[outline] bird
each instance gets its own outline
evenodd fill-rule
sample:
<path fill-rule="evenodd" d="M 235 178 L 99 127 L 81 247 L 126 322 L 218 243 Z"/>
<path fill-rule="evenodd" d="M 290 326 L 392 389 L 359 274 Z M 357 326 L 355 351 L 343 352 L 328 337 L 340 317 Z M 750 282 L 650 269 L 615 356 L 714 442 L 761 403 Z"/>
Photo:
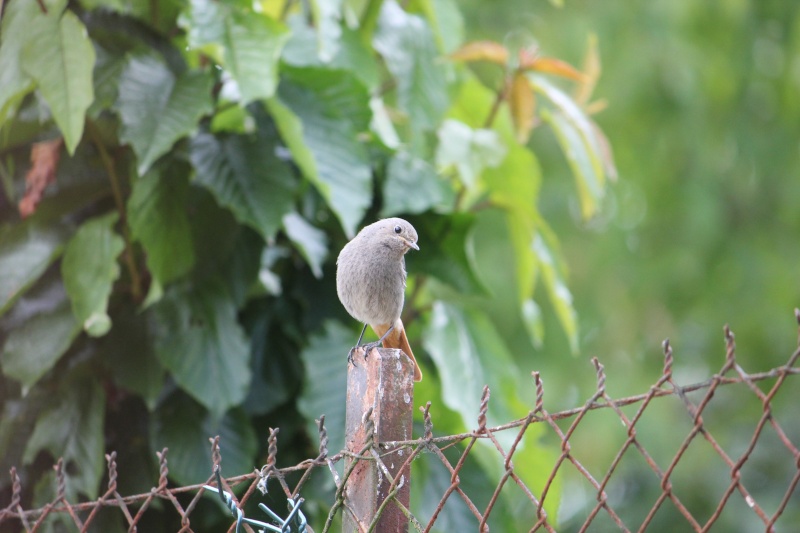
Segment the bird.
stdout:
<path fill-rule="evenodd" d="M 405 220 L 396 217 L 383 219 L 366 226 L 343 247 L 337 259 L 336 284 L 339 299 L 349 314 L 364 325 L 356 345 L 348 352 L 348 361 L 353 362 L 353 353 L 363 346 L 365 359 L 370 351 L 382 343 L 384 348 L 399 348 L 409 356 L 414 365 L 414 381 L 421 381 L 422 375 L 409 344 L 401 317 L 403 308 L 406 283 L 405 254 L 410 250 L 419 250 L 417 233 L 413 226 Z M 379 337 L 378 341 L 360 345 L 368 324 Z"/>

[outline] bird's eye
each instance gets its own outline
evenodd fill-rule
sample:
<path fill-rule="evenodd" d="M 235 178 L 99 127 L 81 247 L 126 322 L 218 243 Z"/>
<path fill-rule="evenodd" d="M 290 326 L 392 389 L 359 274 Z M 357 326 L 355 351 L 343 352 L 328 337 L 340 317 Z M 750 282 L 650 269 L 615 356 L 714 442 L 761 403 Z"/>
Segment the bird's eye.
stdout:
<path fill-rule="evenodd" d="M 394 227 L 394 231 L 396 234 L 400 234 L 402 231 L 402 230 L 401 226 L 398 225 Z"/>

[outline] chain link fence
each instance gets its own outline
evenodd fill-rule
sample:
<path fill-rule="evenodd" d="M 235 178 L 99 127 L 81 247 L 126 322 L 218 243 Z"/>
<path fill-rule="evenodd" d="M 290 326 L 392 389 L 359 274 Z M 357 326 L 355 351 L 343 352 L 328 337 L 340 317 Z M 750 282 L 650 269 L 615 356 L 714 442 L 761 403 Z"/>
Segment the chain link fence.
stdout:
<path fill-rule="evenodd" d="M 355 521 L 357 529 L 375 532 L 379 517 L 390 507 L 400 510 L 410 531 L 452 530 L 441 520 L 449 502 L 458 501 L 469 510 L 472 531 L 490 531 L 493 511 L 508 490 L 523 495 L 530 522 L 519 523 L 517 531 L 656 531 L 659 514 L 671 523 L 669 531 L 707 531 L 721 526 L 721 518 L 730 507 L 744 507 L 740 531 L 754 531 L 752 524 L 765 531 L 797 531 L 800 515 L 800 495 L 795 491 L 800 480 L 800 451 L 798 445 L 800 390 L 797 383 L 799 347 L 782 366 L 750 375 L 737 363 L 733 333 L 725 327 L 726 355 L 722 369 L 707 380 L 689 385 L 678 385 L 673 375 L 673 353 L 665 340 L 663 373 L 647 392 L 615 400 L 607 393 L 605 368 L 596 358 L 597 391 L 580 407 L 552 413 L 546 409 L 543 383 L 537 371 L 532 374 L 536 392 L 535 406 L 526 417 L 493 428 L 486 425 L 490 390 L 484 388 L 476 429 L 456 435 L 434 436 L 429 401 L 423 408 L 423 435 L 418 439 L 379 443 L 370 437 L 362 450 L 329 454 L 324 417 L 319 420 L 319 455 L 290 467 L 276 467 L 278 429 L 270 430 L 268 462 L 255 472 L 228 478 L 220 477 L 219 437 L 212 439 L 212 459 L 206 484 L 170 488 L 167 449 L 159 453 L 160 471 L 158 482 L 149 492 L 124 496 L 118 492 L 116 453 L 107 454 L 107 490 L 98 500 L 79 503 L 66 501 L 64 485 L 70 481 L 60 460 L 55 466 L 57 488 L 55 499 L 41 508 L 25 509 L 19 476 L 11 469 L 11 501 L 0 502 L 0 531 L 51 531 L 47 522 L 55 520 L 68 524 L 66 530 L 86 532 L 103 530 L 97 526 L 101 513 L 117 513 L 116 519 L 127 531 L 145 531 L 143 520 L 154 509 L 175 514 L 180 532 L 192 531 L 198 505 L 205 493 L 213 492 L 234 515 L 229 531 L 313 531 L 303 511 L 303 494 L 321 473 L 336 485 L 328 509 L 314 508 L 316 530 L 328 531 L 340 528 L 342 515 L 354 515 L 348 498 L 348 482 L 354 467 L 364 460 L 373 464 L 389 487 L 371 522 Z M 406 506 L 396 495 L 408 480 L 405 476 L 392 477 L 387 463 L 402 460 L 401 472 L 420 460 L 447 471 L 449 481 L 424 513 Z M 579 453 L 574 443 L 579 426 L 603 412 L 623 426 L 625 436 L 612 460 L 599 475 L 592 474 L 591 453 Z M 651 450 L 641 423 L 644 414 L 669 398 L 677 399 L 688 414 L 689 432 L 675 427 L 675 451 L 666 457 Z M 693 475 L 714 478 L 721 490 L 710 510 L 698 511 L 675 481 L 676 471 L 699 442 L 716 458 Z M 716 414 L 710 406 L 726 391 L 722 400 L 736 404 L 755 401 L 761 406 L 749 422 L 746 439 L 739 428 L 739 444 L 734 454 L 718 428 L 713 435 L 707 419 Z M 544 482 L 535 488 L 515 468 L 514 459 L 529 452 L 521 447 L 523 437 L 535 427 L 543 442 L 555 442 L 558 451 Z M 503 467 L 494 488 L 476 496 L 461 480 L 466 465 L 473 460 L 478 441 L 485 441 Z M 264 492 L 269 481 L 273 500 L 277 484 L 289 507 L 276 513 L 261 503 L 263 517 L 244 517 L 245 504 L 257 500 L 257 490 Z M 766 454 L 779 464 L 780 476 L 757 476 L 744 471 L 758 453 Z M 640 487 L 621 497 L 615 496 L 614 480 L 633 471 Z M 548 499 L 558 498 L 556 484 L 568 478 L 561 486 L 561 520 L 547 513 Z M 374 422 L 369 416 L 364 421 L 367 435 L 373 435 Z M 585 497 L 577 504 L 572 496 L 578 486 Z M 781 413 L 774 412 L 775 398 L 781 392 Z M 715 427 L 725 427 L 726 419 L 715 423 Z M 643 498 L 648 489 L 655 499 Z M 579 512 L 563 511 L 577 505 Z"/>

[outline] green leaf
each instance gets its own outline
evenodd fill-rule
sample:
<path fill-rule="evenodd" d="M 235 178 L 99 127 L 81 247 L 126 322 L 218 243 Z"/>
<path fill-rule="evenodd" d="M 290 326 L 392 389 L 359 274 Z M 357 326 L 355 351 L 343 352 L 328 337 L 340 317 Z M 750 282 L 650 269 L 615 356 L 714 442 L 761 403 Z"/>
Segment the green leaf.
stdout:
<path fill-rule="evenodd" d="M 377 137 L 383 145 L 392 150 L 396 150 L 401 146 L 401 142 L 390 116 L 389 112 L 383 100 L 377 96 L 370 99 L 370 108 L 373 114 L 370 129 Z"/>
<path fill-rule="evenodd" d="M 290 18 L 291 36 L 283 49 L 282 60 L 285 64 L 295 67 L 313 67 L 347 71 L 358 78 L 368 89 L 375 89 L 378 85 L 380 78 L 380 73 L 374 53 L 362 40 L 358 32 L 341 26 L 341 35 L 335 55 L 328 61 L 323 61 L 318 50 L 317 37 L 313 27 L 308 25 L 305 18 L 300 16 Z"/>
<path fill-rule="evenodd" d="M 326 234 L 313 226 L 297 213 L 292 212 L 284 216 L 283 221 L 284 228 L 288 237 L 298 249 L 309 265 L 315 277 L 322 278 L 322 266 L 328 254 L 328 244 Z"/>
<path fill-rule="evenodd" d="M 577 354 L 579 349 L 578 342 L 578 333 L 577 314 L 573 306 L 571 293 L 561 272 L 557 265 L 555 254 L 539 232 L 533 240 L 532 247 L 537 257 L 543 281 L 560 323 L 569 341 L 570 347 L 573 354 Z"/>
<path fill-rule="evenodd" d="M 171 478 L 183 486 L 205 482 L 212 476 L 212 467 L 211 448 L 208 439 L 220 435 L 220 448 L 223 459 L 222 466 L 222 475 L 227 476 L 252 471 L 256 458 L 258 442 L 253 426 L 241 409 L 235 409 L 226 413 L 224 417 L 216 420 L 190 399 L 182 395 L 177 394 L 170 397 L 156 412 L 152 419 L 151 430 L 151 445 L 153 449 L 160 450 L 166 447 L 173 452 L 168 455 Z"/>
<path fill-rule="evenodd" d="M 151 309 L 156 340 L 156 352 L 161 362 L 172 374 L 176 382 L 195 399 L 211 411 L 214 416 L 219 417 L 232 407 L 241 403 L 245 397 L 250 382 L 249 347 L 246 336 L 236 319 L 236 307 L 229 293 L 220 280 L 207 280 L 199 287 L 186 287 L 169 289 L 164 298 Z"/>
<path fill-rule="evenodd" d="M 153 334 L 147 324 L 146 315 L 138 312 L 131 306 L 121 307 L 119 313 L 114 314 L 114 326 L 103 340 L 101 347 L 102 357 L 118 385 L 140 395 L 150 410 L 154 410 L 164 385 L 166 372 L 155 354 Z"/>
<path fill-rule="evenodd" d="M 103 458 L 104 445 L 103 434 L 105 403 L 105 396 L 99 380 L 93 377 L 83 377 L 64 380 L 54 396 L 54 406 L 39 416 L 33 433 L 26 446 L 23 462 L 31 465 L 40 451 L 48 451 L 53 458 L 63 458 L 65 462 L 65 469 L 69 474 L 69 489 L 72 494 L 80 493 L 91 499 L 96 499 L 100 480 L 105 470 Z"/>
<path fill-rule="evenodd" d="M 473 215 L 466 213 L 455 213 L 445 217 L 438 217 L 429 222 L 418 225 L 418 233 L 429 238 L 421 244 L 423 253 L 413 255 L 413 272 L 432 276 L 463 294 L 481 295 L 486 293 L 486 288 L 475 273 L 473 264 L 467 253 L 468 237 L 475 219 Z"/>
<path fill-rule="evenodd" d="M 588 219 L 595 215 L 599 209 L 604 192 L 601 183 L 601 176 L 597 174 L 596 170 L 592 164 L 592 157 L 579 132 L 563 113 L 557 112 L 552 113 L 547 110 L 542 110 L 541 115 L 542 119 L 553 127 L 554 131 L 574 175 L 583 218 Z"/>
<path fill-rule="evenodd" d="M 438 208 L 445 211 L 451 207 L 455 197 L 455 193 L 446 180 L 437 174 L 434 168 L 425 161 L 406 152 L 398 152 L 391 159 L 387 168 L 383 191 L 383 206 L 381 212 L 381 217 L 387 217 L 402 213 L 418 214 L 428 210 Z"/>
<path fill-rule="evenodd" d="M 34 87 L 34 80 L 23 70 L 23 64 L 20 60 L 23 49 L 28 41 L 33 26 L 43 24 L 48 26 L 50 21 L 42 15 L 38 2 L 17 1 L 8 3 L 4 7 L 2 21 L 0 25 L 0 126 L 4 124 L 22 100 Z M 63 10 L 67 0 L 58 0 L 58 8 L 55 2 L 46 2 L 50 9 Z"/>
<path fill-rule="evenodd" d="M 317 428 L 313 421 L 324 415 L 329 438 L 329 451 L 334 452 L 344 448 L 345 440 L 344 435 L 347 373 L 347 355 L 350 348 L 355 344 L 356 334 L 338 322 L 330 320 L 324 322 L 324 331 L 311 337 L 309 344 L 300 354 L 306 369 L 303 389 L 297 407 L 305 417 L 309 434 L 317 435 Z"/>
<path fill-rule="evenodd" d="M 142 176 L 158 158 L 170 150 L 174 142 L 194 131 L 201 116 L 212 112 L 211 96 L 212 78 L 206 73 L 189 71 L 176 77 L 163 62 L 152 56 L 133 56 L 130 60 L 120 80 L 118 108 L 122 124 L 120 140 L 131 144 L 138 157 L 137 171 Z"/>
<path fill-rule="evenodd" d="M 189 47 L 197 48 L 213 57 L 230 73 L 237 84 L 243 105 L 257 99 L 265 99 L 274 95 L 278 80 L 277 66 L 281 51 L 290 34 L 285 25 L 249 8 L 245 2 L 227 3 L 210 0 L 192 0 L 188 10 L 179 22 L 187 30 Z"/>
<path fill-rule="evenodd" d="M 435 129 L 448 106 L 447 84 L 444 73 L 447 66 L 440 61 L 432 33 L 426 21 L 421 17 L 407 13 L 393 0 L 386 0 L 383 4 L 376 33 L 373 39 L 373 46 L 383 57 L 388 68 L 397 82 L 397 99 L 400 109 L 408 115 L 408 122 L 414 133 Z"/>
<path fill-rule="evenodd" d="M 35 217 L 22 223 L 0 227 L 0 287 L 0 314 L 5 313 L 13 304 L 45 271 L 49 265 L 59 257 L 69 234 L 68 230 L 59 224 L 43 225 Z"/>
<path fill-rule="evenodd" d="M 76 318 L 90 336 L 104 336 L 111 327 L 111 322 L 106 312 L 107 305 L 114 281 L 118 278 L 120 270 L 116 259 L 125 247 L 123 239 L 112 230 L 119 216 L 114 212 L 85 222 L 70 241 L 65 251 L 61 267 L 65 288 L 72 302 L 72 307 Z"/>
<path fill-rule="evenodd" d="M 246 227 L 242 227 L 234 234 L 229 234 L 228 238 L 234 238 L 233 247 L 230 254 L 221 264 L 214 277 L 222 281 L 231 296 L 234 305 L 238 310 L 245 303 L 256 283 L 261 264 L 261 259 L 264 248 L 264 240 L 256 231 Z"/>
<path fill-rule="evenodd" d="M 507 149 L 495 131 L 486 129 L 478 129 L 474 130 L 465 124 L 456 120 L 448 119 L 443 122 L 437 133 L 439 140 L 436 155 L 436 163 L 440 170 L 445 170 L 451 167 L 455 167 L 461 180 L 468 189 L 474 188 L 481 174 L 485 168 L 498 166 L 506 157 Z"/>
<path fill-rule="evenodd" d="M 64 137 L 68 153 L 74 154 L 75 149 L 82 136 L 86 112 L 94 98 L 92 76 L 95 58 L 95 52 L 85 28 L 76 15 L 70 11 L 63 11 L 59 9 L 49 9 L 47 14 L 39 12 L 34 16 L 38 19 L 44 19 L 46 23 L 32 23 L 21 53 L 22 68 L 36 83 Z"/>
<path fill-rule="evenodd" d="M 484 209 L 475 215 L 475 220 L 467 236 L 466 248 L 469 254 L 470 262 L 479 278 L 485 285 L 490 297 L 478 303 L 503 337 L 515 348 L 515 355 L 521 350 L 530 350 L 530 346 L 526 341 L 526 336 L 519 334 L 526 331 L 521 313 L 523 302 L 531 297 L 536 277 L 537 260 L 531 246 L 532 237 L 529 229 L 519 229 L 522 224 L 517 214 L 501 209 Z M 512 344 L 517 339 L 521 339 L 523 344 Z"/>
<path fill-rule="evenodd" d="M 528 73 L 528 78 L 533 89 L 548 98 L 556 107 L 557 111 L 542 110 L 541 118 L 551 124 L 576 179 L 583 217 L 588 219 L 598 211 L 600 201 L 603 197 L 606 177 L 604 171 L 602 149 L 591 121 L 576 103 L 566 94 L 542 76 Z"/>
<path fill-rule="evenodd" d="M 420 3 L 434 31 L 439 50 L 444 54 L 450 54 L 460 47 L 463 42 L 465 30 L 463 17 L 457 0 L 423 0 Z"/>
<path fill-rule="evenodd" d="M 195 259 L 187 212 L 187 202 L 189 185 L 185 170 L 172 164 L 167 171 L 152 170 L 132 183 L 132 192 L 127 205 L 128 219 L 133 238 L 142 244 L 145 251 L 148 269 L 158 282 L 163 285 L 184 275 L 191 270 Z"/>
<path fill-rule="evenodd" d="M 278 408 L 299 394 L 300 382 L 303 372 L 301 357 L 284 357 L 280 354 L 293 353 L 297 350 L 297 345 L 293 339 L 283 333 L 286 322 L 287 301 L 262 298 L 255 301 L 242 312 L 244 325 L 250 337 L 252 355 L 253 381 L 244 408 L 250 416 L 264 415 Z"/>
<path fill-rule="evenodd" d="M 256 124 L 252 116 L 248 113 L 246 109 L 238 106 L 231 106 L 216 112 L 211 122 L 210 129 L 211 133 L 227 133 L 246 134 L 253 133 L 256 128 Z"/>
<path fill-rule="evenodd" d="M 541 309 L 535 301 L 531 298 L 523 302 L 521 308 L 521 315 L 529 337 L 534 347 L 541 348 L 543 343 L 545 334 L 544 325 Z"/>
<path fill-rule="evenodd" d="M 523 322 L 534 345 L 542 338 L 535 331 L 538 327 L 531 317 L 528 301 L 532 301 L 537 276 L 538 259 L 532 245 L 536 234 L 542 223 L 536 204 L 540 196 L 541 180 L 541 170 L 536 156 L 526 147 L 518 145 L 514 139 L 514 129 L 508 114 L 500 113 L 496 117 L 494 128 L 509 148 L 508 153 L 499 165 L 486 169 L 483 173 L 483 182 L 492 204 L 504 210 L 503 232 L 512 246 L 514 270 L 513 275 L 516 283 L 509 285 L 506 269 L 486 268 L 480 271 L 491 290 L 501 299 L 516 298 Z M 469 78 L 463 85 L 450 115 L 472 126 L 482 124 L 493 103 L 493 93 L 473 78 Z M 488 252 L 484 250 L 481 256 L 494 257 L 498 251 Z M 515 293 L 511 294 L 505 289 L 514 286 Z M 525 309 L 526 304 L 528 308 L 527 315 Z"/>
<path fill-rule="evenodd" d="M 191 140 L 191 161 L 196 170 L 196 181 L 209 189 L 220 204 L 231 210 L 237 220 L 254 228 L 265 238 L 271 238 L 280 227 L 282 217 L 290 211 L 293 205 L 294 181 L 288 166 L 275 155 L 275 142 L 262 136 L 213 135 L 206 133 L 201 133 Z"/>
<path fill-rule="evenodd" d="M 411 478 L 414 483 L 414 488 L 411 492 L 411 507 L 420 523 L 426 524 L 436 511 L 443 494 L 447 492 L 452 483 L 452 473 L 437 460 L 413 461 Z M 478 531 L 478 521 L 464 501 L 458 494 L 453 494 L 448 499 L 437 516 L 433 531 Z M 489 481 L 485 476 L 480 476 L 480 471 L 473 462 L 467 461 L 459 474 L 459 481 L 467 481 L 471 475 L 479 475 L 486 483 L 488 487 Z M 469 493 L 472 498 L 476 494 Z M 481 495 L 483 490 L 476 493 Z M 458 459 L 451 463 L 456 464 Z"/>
<path fill-rule="evenodd" d="M 466 427 L 475 427 L 479 410 L 483 386 L 488 384 L 492 392 L 492 398 L 487 415 L 490 425 L 498 425 L 526 412 L 513 392 L 518 389 L 519 370 L 493 325 L 483 313 L 465 306 L 461 307 L 441 301 L 434 301 L 430 319 L 425 332 L 423 344 L 439 369 L 442 382 L 442 397 L 446 406 L 460 414 Z"/>
<path fill-rule="evenodd" d="M 541 180 L 541 171 L 537 159 L 529 149 L 513 143 L 507 156 L 499 166 L 487 170 L 484 174 L 486 188 L 493 204 L 506 210 L 508 230 L 514 249 L 514 259 L 516 267 L 517 292 L 517 301 L 521 304 L 532 297 L 535 286 L 537 259 L 531 248 L 539 217 L 536 205 L 539 195 Z"/>
<path fill-rule="evenodd" d="M 490 198 L 493 204 L 518 214 L 528 221 L 534 221 L 538 215 L 536 204 L 539 197 L 541 185 L 541 169 L 537 158 L 530 150 L 522 146 L 512 144 L 507 154 L 498 165 L 492 166 L 484 172 L 484 182 Z"/>
<path fill-rule="evenodd" d="M 119 83 L 121 76 L 128 64 L 128 57 L 122 54 L 110 52 L 95 42 L 96 60 L 93 77 L 95 98 L 88 112 L 89 116 L 96 120 L 104 110 L 112 108 L 117 101 Z"/>
<path fill-rule="evenodd" d="M 328 62 L 335 56 L 338 51 L 342 30 L 341 26 L 342 10 L 342 6 L 343 0 L 311 0 L 311 13 L 317 33 L 318 53 L 321 61 Z"/>
<path fill-rule="evenodd" d="M 334 109 L 318 98 L 312 91 L 302 87 L 290 87 L 281 85 L 281 100 L 274 98 L 267 101 L 268 110 L 273 117 L 284 141 L 290 149 L 295 161 L 305 176 L 317 189 L 339 219 L 347 235 L 352 236 L 372 201 L 372 179 L 368 153 L 358 138 L 352 122 L 345 118 L 336 117 Z"/>
<path fill-rule="evenodd" d="M 282 72 L 282 79 L 287 90 L 281 89 L 280 94 L 284 95 L 299 87 L 312 93 L 315 101 L 319 103 L 318 109 L 330 118 L 334 118 L 347 123 L 352 130 L 357 133 L 366 132 L 369 128 L 372 112 L 368 104 L 370 97 L 368 89 L 353 73 L 343 70 L 334 70 L 319 68 L 295 68 L 287 67 Z"/>
<path fill-rule="evenodd" d="M 17 380 L 23 385 L 23 389 L 27 390 L 52 368 L 69 347 L 81 328 L 72 313 L 66 300 L 62 305 L 51 311 L 38 314 L 10 331 L 4 345 L 0 360 L 5 375 Z"/>

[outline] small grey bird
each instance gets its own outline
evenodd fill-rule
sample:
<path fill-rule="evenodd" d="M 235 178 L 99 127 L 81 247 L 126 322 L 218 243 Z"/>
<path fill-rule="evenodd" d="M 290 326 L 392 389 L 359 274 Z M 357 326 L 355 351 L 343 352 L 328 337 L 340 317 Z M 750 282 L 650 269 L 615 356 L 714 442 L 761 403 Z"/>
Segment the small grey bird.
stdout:
<path fill-rule="evenodd" d="M 340 301 L 351 316 L 365 325 L 356 345 L 349 351 L 348 360 L 352 360 L 353 352 L 360 347 L 367 324 L 371 327 L 379 337 L 378 341 L 363 345 L 366 355 L 375 347 L 382 343 L 385 348 L 399 348 L 409 356 L 414 364 L 414 381 L 421 381 L 422 375 L 411 350 L 400 315 L 403 310 L 406 275 L 404 255 L 411 249 L 418 250 L 416 230 L 410 223 L 400 218 L 388 218 L 376 222 L 363 228 L 341 251 L 337 260 L 337 291 Z"/>

